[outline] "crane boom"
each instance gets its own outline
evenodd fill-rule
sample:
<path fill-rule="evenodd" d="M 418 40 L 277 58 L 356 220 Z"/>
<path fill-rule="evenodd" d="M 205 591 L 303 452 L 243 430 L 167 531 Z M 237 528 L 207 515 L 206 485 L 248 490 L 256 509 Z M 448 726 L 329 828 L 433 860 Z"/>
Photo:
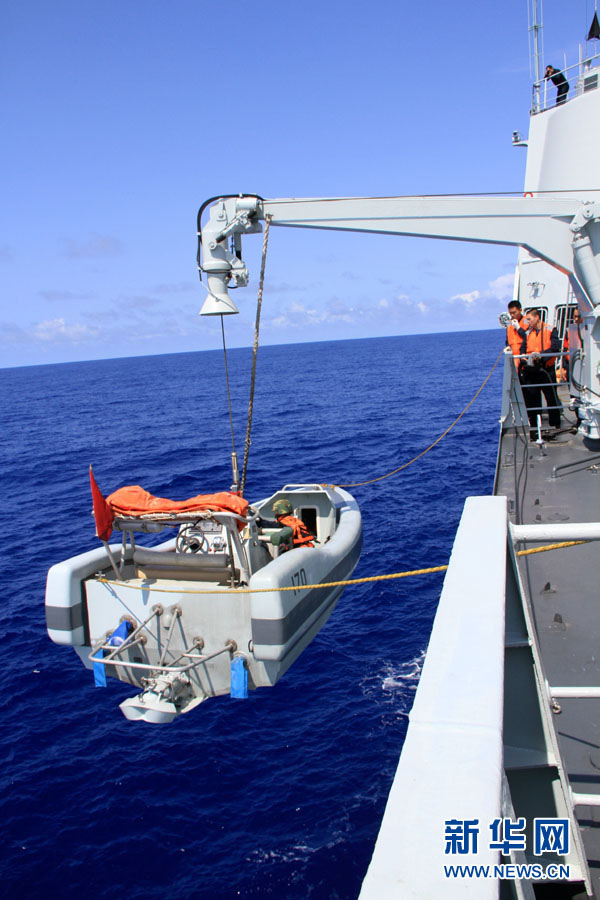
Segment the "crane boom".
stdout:
<path fill-rule="evenodd" d="M 412 197 L 269 199 L 241 196 L 217 200 L 211 208 L 210 218 L 201 232 L 201 270 L 207 274 L 209 296 L 202 311 L 206 315 L 237 312 L 227 288 L 247 285 L 248 273 L 241 257 L 241 235 L 261 231 L 260 222 L 268 216 L 272 226 L 356 231 L 519 246 L 549 263 L 568 275 L 579 300 L 600 308 L 600 276 L 597 257 L 600 247 L 600 203 L 572 199 L 501 196 L 418 196 Z M 229 237 L 233 243 L 232 250 L 227 244 Z"/>

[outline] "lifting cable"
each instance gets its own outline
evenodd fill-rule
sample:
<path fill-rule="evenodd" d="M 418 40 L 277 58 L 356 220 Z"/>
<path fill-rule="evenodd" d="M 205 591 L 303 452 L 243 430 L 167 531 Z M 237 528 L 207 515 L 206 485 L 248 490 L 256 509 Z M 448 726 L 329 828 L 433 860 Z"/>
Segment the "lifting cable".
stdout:
<path fill-rule="evenodd" d="M 477 398 L 490 379 L 500 360 L 504 354 L 504 348 L 503 348 L 485 379 L 475 394 L 455 420 L 451 424 L 435 441 L 417 455 L 407 462 L 395 469 L 383 475 L 365 481 L 345 484 L 323 484 L 323 486 L 350 488 L 371 484 L 385 479 L 398 473 L 418 460 L 435 447 L 458 423 Z"/>
<path fill-rule="evenodd" d="M 282 591 L 291 591 L 295 592 L 323 588 L 352 585 L 404 578 L 427 574 L 432 574 L 447 571 L 449 564 L 439 566 L 387 574 L 376 575 L 353 579 L 341 580 L 316 584 L 306 584 L 265 588 L 252 588 L 208 589 L 178 589 L 156 588 L 150 585 L 135 585 L 119 581 L 110 580 L 103 577 L 97 577 L 96 581 L 109 585 L 157 593 L 186 594 L 233 594 L 266 593 Z M 589 543 L 587 539 L 561 542 L 515 552 L 517 556 L 524 556 Z"/>
<path fill-rule="evenodd" d="M 227 392 L 230 427 L 232 446 L 232 453 L 234 458 L 236 455 L 232 409 L 230 386 L 228 369 L 227 348 L 226 350 L 224 323 L 224 315 L 220 313 L 222 336 L 225 370 Z"/>
<path fill-rule="evenodd" d="M 271 215 L 265 215 L 265 222 L 260 275 L 257 302 L 257 306 L 253 347 L 250 391 L 247 423 L 240 491 L 243 497 L 245 487 L 248 459 L 251 441 L 251 431 L 256 374 L 257 354 L 258 354 L 260 322 L 267 250 Z"/>

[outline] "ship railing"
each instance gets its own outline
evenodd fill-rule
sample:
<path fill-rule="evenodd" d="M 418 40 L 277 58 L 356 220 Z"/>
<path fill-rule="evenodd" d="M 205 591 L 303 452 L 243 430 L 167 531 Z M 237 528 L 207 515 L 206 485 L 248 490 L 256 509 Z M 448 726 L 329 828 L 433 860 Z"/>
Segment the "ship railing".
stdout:
<path fill-rule="evenodd" d="M 447 878 L 447 863 L 459 852 L 461 865 L 492 868 L 498 861 L 498 851 L 489 843 L 469 840 L 468 826 L 483 827 L 502 818 L 546 816 L 569 821 L 570 846 L 563 859 L 568 865 L 567 881 L 584 883 L 591 897 L 589 874 L 569 786 L 553 726 L 535 634 L 512 545 L 514 541 L 529 538 L 509 531 L 507 497 L 468 497 L 454 543 L 405 740 L 372 858 L 359 900 L 376 900 L 393 896 L 463 900 L 465 896 L 498 900 L 498 880 L 481 878 L 476 889 L 466 892 L 463 878 Z M 507 884 L 507 897 L 532 898 L 534 888 L 515 864 L 514 882 Z M 510 863 L 522 862 L 516 851 L 510 852 Z"/>
<path fill-rule="evenodd" d="M 545 358 L 560 359 L 561 365 L 564 366 L 564 358 L 569 354 L 562 352 L 547 352 L 535 355 L 541 359 Z M 529 382 L 524 385 L 525 388 L 535 388 L 552 387 L 556 388 L 560 385 L 555 381 L 544 381 L 539 383 Z M 528 407 L 529 411 L 557 410 L 562 410 L 564 405 L 560 404 L 554 405 L 549 405 L 537 407 Z M 515 360 L 522 359 L 528 360 L 532 354 L 522 354 L 513 357 Z"/>
<path fill-rule="evenodd" d="M 531 352 L 529 353 L 514 355 L 514 360 L 529 359 L 533 355 L 541 359 L 546 358 L 561 359 L 563 362 L 563 358 L 568 356 L 568 350 L 564 351 L 546 351 L 545 352 L 532 354 Z"/>
<path fill-rule="evenodd" d="M 591 541 L 600 541 L 600 521 L 595 523 L 543 524 L 510 524 L 509 528 L 512 540 L 516 545 L 536 542 Z M 552 686 L 546 681 L 545 685 L 548 698 L 552 710 L 556 715 L 563 711 L 557 700 L 562 699 L 600 699 L 600 686 L 594 685 Z M 600 807 L 600 794 L 578 793 L 571 790 L 571 798 L 574 805 Z"/>
<path fill-rule="evenodd" d="M 89 661 L 103 665 L 146 671 L 154 674 L 163 673 L 172 673 L 181 674 L 189 671 L 226 652 L 235 652 L 234 642 L 230 642 L 218 650 L 206 655 L 194 654 L 187 651 L 181 654 L 178 659 L 193 660 L 193 663 L 177 665 L 164 665 L 145 663 L 141 663 L 115 657 L 109 658 L 95 655 L 102 651 L 113 650 L 116 649 L 107 644 L 97 645 L 88 656 Z M 123 649 L 130 649 L 144 642 L 140 638 L 119 648 L 120 653 Z"/>
<path fill-rule="evenodd" d="M 505 351 L 502 396 L 502 407 L 500 420 L 502 429 L 513 428 L 519 429 L 528 427 L 527 415 L 520 383 L 518 378 L 516 366 L 513 362 L 513 356 L 510 348 L 506 346 Z"/>
<path fill-rule="evenodd" d="M 600 88 L 600 74 L 598 70 L 600 63 L 600 53 L 580 59 L 578 63 L 564 67 L 560 70 L 569 84 L 569 90 L 562 103 L 557 103 L 557 88 L 550 79 L 543 78 L 532 85 L 532 114 L 536 114 L 558 105 L 562 105 L 575 97 L 596 89 Z"/>
<path fill-rule="evenodd" d="M 506 350 L 503 389 L 503 403 L 501 421 L 503 428 L 513 427 L 529 429 L 527 410 L 541 412 L 551 410 L 563 410 L 562 404 L 555 406 L 533 407 L 527 408 L 524 400 L 523 389 L 518 374 L 518 362 L 522 359 L 528 359 L 530 354 L 514 356 L 508 346 Z M 529 384 L 525 387 L 539 388 L 551 386 L 558 388 L 558 383 L 545 381 L 539 384 Z M 563 358 L 566 354 L 554 352 L 542 353 L 539 357 L 558 358 Z"/>
<path fill-rule="evenodd" d="M 247 583 L 250 578 L 250 568 L 246 551 L 240 538 L 240 526 L 255 526 L 260 513 L 252 507 L 248 507 L 247 516 L 242 516 L 234 512 L 223 510 L 208 510 L 183 513 L 148 513 L 137 517 L 115 516 L 114 527 L 123 533 L 120 562 L 118 570 L 111 558 L 113 568 L 118 579 L 122 580 L 125 563 L 131 554 L 135 554 L 137 549 L 134 536 L 134 532 L 159 532 L 166 528 L 178 527 L 180 531 L 176 542 L 182 537 L 182 529 L 200 527 L 202 522 L 212 519 L 225 528 L 228 540 L 235 548 L 241 568 L 241 580 Z M 233 581 L 237 581 L 233 556 L 231 552 L 231 573 Z M 160 550 L 152 548 L 138 548 L 145 550 L 153 550 L 158 554 Z M 129 535 L 131 552 L 127 546 L 127 535 Z"/>

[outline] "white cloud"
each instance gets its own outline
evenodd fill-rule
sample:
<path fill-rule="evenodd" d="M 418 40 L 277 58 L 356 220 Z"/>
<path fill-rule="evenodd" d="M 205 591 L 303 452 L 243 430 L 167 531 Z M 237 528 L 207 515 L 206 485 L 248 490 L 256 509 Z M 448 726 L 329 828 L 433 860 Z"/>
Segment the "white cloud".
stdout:
<path fill-rule="evenodd" d="M 470 306 L 481 297 L 480 291 L 476 290 L 468 293 L 463 293 L 455 295 L 450 298 L 450 302 L 458 301 L 462 301 L 468 307 Z"/>
<path fill-rule="evenodd" d="M 296 300 L 291 303 L 276 316 L 266 322 L 267 327 L 286 330 L 293 329 L 300 329 L 306 326 L 311 327 L 322 325 L 331 325 L 342 322 L 352 324 L 357 320 L 353 307 L 348 307 L 343 301 L 333 300 L 322 310 L 312 307 L 308 307 Z"/>
<path fill-rule="evenodd" d="M 487 288 L 481 290 L 477 289 L 467 292 L 460 293 L 455 295 L 450 298 L 450 304 L 459 301 L 463 303 L 466 309 L 473 309 L 476 305 L 480 306 L 491 301 L 498 302 L 496 301 L 506 302 L 512 298 L 514 283 L 514 273 L 506 273 L 488 282 Z"/>
<path fill-rule="evenodd" d="M 507 300 L 512 299 L 515 279 L 514 277 L 514 273 L 509 273 L 502 275 L 488 283 L 492 295 L 496 297 L 500 300 Z"/>
<path fill-rule="evenodd" d="M 89 340 L 95 339 L 98 335 L 98 329 L 79 323 L 67 324 L 64 318 L 56 318 L 58 319 L 47 320 L 37 323 L 34 328 L 31 337 L 37 341 L 51 343 L 80 343 Z"/>
<path fill-rule="evenodd" d="M 429 311 L 429 306 L 422 302 L 418 302 L 405 294 L 399 294 L 393 297 L 381 297 L 377 300 L 349 303 L 337 297 L 331 298 L 322 308 L 310 307 L 296 300 L 279 310 L 278 314 L 265 323 L 266 327 L 275 330 L 300 331 L 304 328 L 313 328 L 317 326 L 338 326 L 342 324 L 361 328 L 381 325 L 397 327 L 402 327 L 408 321 Z"/>

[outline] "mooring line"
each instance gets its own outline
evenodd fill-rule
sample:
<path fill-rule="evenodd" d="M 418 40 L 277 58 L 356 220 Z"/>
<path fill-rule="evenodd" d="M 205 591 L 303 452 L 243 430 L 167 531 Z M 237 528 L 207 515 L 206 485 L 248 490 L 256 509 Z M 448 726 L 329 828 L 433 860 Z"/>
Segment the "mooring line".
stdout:
<path fill-rule="evenodd" d="M 340 586 L 348 586 L 379 581 L 392 580 L 427 574 L 432 574 L 446 571 L 450 565 L 446 564 L 438 566 L 394 573 L 376 575 L 359 578 L 318 583 L 264 588 L 199 589 L 170 589 L 154 587 L 149 584 L 132 585 L 125 582 L 115 581 L 101 577 L 97 577 L 97 581 L 104 584 L 157 593 L 186 594 L 229 594 L 266 593 L 284 591 L 292 591 L 296 592 L 320 588 L 326 588 Z M 576 541 L 567 541 L 515 552 L 518 557 L 588 543 L 587 539 Z"/>
<path fill-rule="evenodd" d="M 371 484 L 388 478 L 398 473 L 418 460 L 435 447 L 455 427 L 477 398 L 484 388 L 490 379 L 500 360 L 504 354 L 506 348 L 503 348 L 493 365 L 485 379 L 475 394 L 462 411 L 446 430 L 431 444 L 417 455 L 407 462 L 395 469 L 383 475 L 365 481 L 345 484 L 323 484 L 323 486 L 349 488 L 357 487 Z"/>

